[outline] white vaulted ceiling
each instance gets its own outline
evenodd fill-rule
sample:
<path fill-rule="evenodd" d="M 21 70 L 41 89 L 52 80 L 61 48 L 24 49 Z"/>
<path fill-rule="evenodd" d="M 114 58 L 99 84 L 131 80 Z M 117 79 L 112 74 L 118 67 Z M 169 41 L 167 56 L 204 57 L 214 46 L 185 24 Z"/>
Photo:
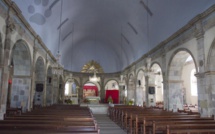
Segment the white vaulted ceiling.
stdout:
<path fill-rule="evenodd" d="M 149 8 L 152 14 L 146 10 L 139 0 L 13 0 L 21 10 L 23 15 L 53 54 L 56 55 L 59 47 L 61 55 L 61 62 L 66 69 L 73 71 L 80 72 L 83 65 L 92 60 L 98 61 L 106 73 L 115 72 L 120 71 L 127 66 L 138 59 L 161 42 L 166 39 L 183 26 L 190 20 L 198 14 L 201 13 L 214 4 L 215 4 L 215 0 L 147 0 L 142 0 Z M 61 24 L 61 40 L 59 45 L 59 25 Z M 61 2 L 62 1 L 62 18 L 60 23 Z M 68 20 L 63 24 L 61 23 Z"/>

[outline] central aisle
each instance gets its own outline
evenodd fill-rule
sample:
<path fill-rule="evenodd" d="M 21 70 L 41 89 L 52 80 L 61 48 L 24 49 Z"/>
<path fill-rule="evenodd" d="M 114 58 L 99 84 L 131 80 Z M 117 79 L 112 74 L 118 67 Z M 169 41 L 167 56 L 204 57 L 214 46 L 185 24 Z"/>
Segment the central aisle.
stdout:
<path fill-rule="evenodd" d="M 126 132 L 119 127 L 116 123 L 109 119 L 110 118 L 106 115 L 108 114 L 96 114 L 92 115 L 94 116 L 98 124 L 98 126 L 100 129 L 100 134 L 126 134 Z"/>

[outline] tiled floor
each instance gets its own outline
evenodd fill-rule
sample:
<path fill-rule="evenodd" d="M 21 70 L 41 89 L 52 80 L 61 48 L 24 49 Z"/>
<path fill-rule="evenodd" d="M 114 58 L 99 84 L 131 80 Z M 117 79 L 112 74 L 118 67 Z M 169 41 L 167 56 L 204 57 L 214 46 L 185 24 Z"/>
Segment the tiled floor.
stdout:
<path fill-rule="evenodd" d="M 98 126 L 100 129 L 100 134 L 126 134 L 126 132 L 119 127 L 116 123 L 109 119 L 109 117 L 105 114 L 94 114 L 94 116 L 98 124 Z"/>

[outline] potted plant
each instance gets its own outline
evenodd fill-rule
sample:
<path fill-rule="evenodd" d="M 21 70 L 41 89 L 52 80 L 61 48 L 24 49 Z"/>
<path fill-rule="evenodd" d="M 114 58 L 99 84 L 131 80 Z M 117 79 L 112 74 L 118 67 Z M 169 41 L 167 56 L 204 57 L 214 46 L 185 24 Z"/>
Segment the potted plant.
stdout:
<path fill-rule="evenodd" d="M 88 99 L 84 99 L 84 103 L 87 103 L 87 105 L 90 101 Z"/>
<path fill-rule="evenodd" d="M 107 101 L 108 101 L 109 104 L 112 104 L 113 102 L 113 100 L 111 96 L 109 96 Z"/>
<path fill-rule="evenodd" d="M 134 102 L 131 98 L 128 103 L 128 105 L 133 105 Z"/>
<path fill-rule="evenodd" d="M 72 100 L 70 99 L 65 100 L 66 103 L 71 105 L 72 104 L 73 104 Z"/>

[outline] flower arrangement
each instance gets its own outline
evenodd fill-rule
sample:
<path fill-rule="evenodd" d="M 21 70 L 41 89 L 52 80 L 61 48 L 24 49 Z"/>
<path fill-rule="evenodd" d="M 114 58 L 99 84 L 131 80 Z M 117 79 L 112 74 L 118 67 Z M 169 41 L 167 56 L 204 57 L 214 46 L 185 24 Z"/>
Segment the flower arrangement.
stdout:
<path fill-rule="evenodd" d="M 73 104 L 72 100 L 70 99 L 66 99 L 65 102 L 67 104 Z"/>
<path fill-rule="evenodd" d="M 89 103 L 90 101 L 88 99 L 84 99 L 83 103 L 84 102 L 85 103 Z"/>
<path fill-rule="evenodd" d="M 113 103 L 113 100 L 111 96 L 109 96 L 107 101 L 109 102 L 107 103 Z"/>
<path fill-rule="evenodd" d="M 128 105 L 133 105 L 134 104 L 134 100 L 130 99 L 128 102 Z"/>

